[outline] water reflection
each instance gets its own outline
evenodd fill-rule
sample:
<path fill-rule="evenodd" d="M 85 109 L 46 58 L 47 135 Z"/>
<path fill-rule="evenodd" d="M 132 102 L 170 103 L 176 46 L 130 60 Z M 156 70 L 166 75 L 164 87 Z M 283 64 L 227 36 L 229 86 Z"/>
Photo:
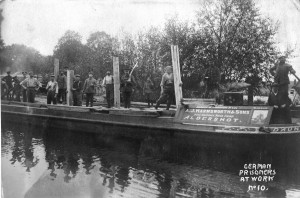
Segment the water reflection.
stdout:
<path fill-rule="evenodd" d="M 136 139 L 114 136 L 107 136 L 67 131 L 59 131 L 51 129 L 38 129 L 32 126 L 13 126 L 7 125 L 2 127 L 2 172 L 8 172 L 2 178 L 4 185 L 4 194 L 8 197 L 20 197 L 14 193 L 20 185 L 11 186 L 15 178 L 24 179 L 27 187 L 20 191 L 22 197 L 114 197 L 234 197 L 238 196 L 255 197 L 279 197 L 299 195 L 300 185 L 300 151 L 295 145 L 299 144 L 299 138 L 280 141 L 280 145 L 269 142 L 263 139 L 253 145 L 246 144 L 234 145 L 229 145 L 222 139 L 217 143 L 202 140 L 194 136 L 190 137 L 180 136 L 164 137 L 150 135 L 143 139 Z M 267 183 L 268 191 L 261 192 L 253 191 L 247 192 L 249 184 L 241 182 L 238 173 L 245 163 L 271 163 L 276 172 L 275 181 Z M 23 172 L 30 173 L 30 177 L 34 178 L 29 186 Z"/>

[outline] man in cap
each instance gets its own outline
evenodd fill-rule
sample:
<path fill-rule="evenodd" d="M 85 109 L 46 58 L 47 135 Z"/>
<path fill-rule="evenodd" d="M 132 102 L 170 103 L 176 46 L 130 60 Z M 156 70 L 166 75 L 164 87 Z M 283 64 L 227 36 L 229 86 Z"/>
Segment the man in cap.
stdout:
<path fill-rule="evenodd" d="M 8 100 L 9 98 L 9 94 L 12 89 L 13 89 L 13 85 L 12 82 L 13 84 L 13 79 L 11 75 L 10 76 L 11 72 L 9 71 L 7 71 L 7 76 L 5 76 L 2 80 L 4 83 L 5 81 L 6 87 L 7 89 L 5 95 L 6 93 L 7 99 Z"/>
<path fill-rule="evenodd" d="M 83 88 L 84 92 L 86 95 L 86 107 L 90 106 L 89 105 L 89 103 L 92 108 L 93 106 L 93 98 L 95 91 L 96 85 L 97 87 L 97 83 L 96 79 L 93 78 L 93 76 L 92 72 L 89 72 L 89 76 L 85 81 Z"/>
<path fill-rule="evenodd" d="M 274 77 L 274 82 L 278 84 L 278 91 L 280 96 L 283 97 L 288 97 L 288 88 L 290 83 L 289 76 L 288 78 L 289 73 L 295 74 L 296 72 L 292 67 L 292 66 L 286 63 L 286 56 L 282 56 L 279 58 L 279 62 L 276 63 L 270 70 L 271 73 Z"/>
<path fill-rule="evenodd" d="M 22 87 L 22 94 L 23 102 L 27 102 L 27 92 L 26 94 L 27 90 Z M 23 77 L 22 80 L 23 82 L 27 77 L 27 72 L 22 72 Z"/>
<path fill-rule="evenodd" d="M 21 86 L 26 90 L 27 90 L 27 101 L 31 103 L 34 103 L 35 99 L 35 94 L 37 89 L 38 91 L 40 84 L 38 80 L 34 78 L 33 72 L 29 72 L 29 78 L 26 79 L 21 82 Z"/>
<path fill-rule="evenodd" d="M 78 74 L 76 75 L 75 76 L 75 82 L 74 80 L 72 90 L 73 92 L 73 106 L 82 106 L 82 81 L 80 81 L 80 75 Z"/>
<path fill-rule="evenodd" d="M 124 107 L 126 108 L 130 108 L 131 104 L 131 97 L 133 90 L 133 86 L 136 85 L 136 82 L 134 77 L 132 76 L 130 76 L 130 70 L 129 68 L 125 68 L 124 70 L 124 74 L 121 78 L 121 87 L 124 103 Z"/>
<path fill-rule="evenodd" d="M 46 87 L 47 93 L 47 104 L 52 104 L 50 103 L 56 104 L 56 99 L 58 92 L 59 89 L 58 84 L 54 79 L 56 77 L 53 75 L 50 76 L 50 81 L 48 82 Z"/>
<path fill-rule="evenodd" d="M 64 71 L 61 71 L 59 76 L 57 78 L 58 87 L 59 87 L 57 98 L 58 102 L 61 103 L 66 104 L 66 99 L 67 83 L 67 78 Z"/>
<path fill-rule="evenodd" d="M 114 88 L 114 84 L 113 77 L 110 72 L 111 71 L 107 71 L 106 75 L 103 80 L 102 86 L 105 87 L 106 91 L 106 97 L 108 108 L 110 108 L 112 103 L 113 103 Z"/>
<path fill-rule="evenodd" d="M 171 66 L 167 66 L 164 75 L 162 76 L 162 80 L 160 85 L 161 87 L 161 93 L 160 97 L 157 101 L 156 104 L 155 109 L 158 109 L 159 105 L 164 102 L 167 101 L 167 106 L 166 110 L 169 110 L 171 103 L 174 97 L 174 76 L 172 71 L 172 67 Z"/>

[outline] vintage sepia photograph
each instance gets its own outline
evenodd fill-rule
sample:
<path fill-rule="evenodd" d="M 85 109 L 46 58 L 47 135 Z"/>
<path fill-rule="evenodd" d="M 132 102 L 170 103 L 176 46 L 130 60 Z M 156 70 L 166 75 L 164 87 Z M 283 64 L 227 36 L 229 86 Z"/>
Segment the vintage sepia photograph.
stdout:
<path fill-rule="evenodd" d="M 0 0 L 0 18 L 1 140 L 1 198 L 217 198 L 300 198 L 300 0 Z"/>

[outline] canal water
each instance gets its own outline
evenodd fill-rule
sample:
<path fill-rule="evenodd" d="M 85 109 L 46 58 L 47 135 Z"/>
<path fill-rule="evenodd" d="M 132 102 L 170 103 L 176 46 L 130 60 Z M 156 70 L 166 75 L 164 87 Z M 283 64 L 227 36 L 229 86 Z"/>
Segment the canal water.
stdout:
<path fill-rule="evenodd" d="M 170 136 L 147 135 L 143 138 L 133 138 L 114 135 L 110 136 L 93 133 L 88 133 L 37 127 L 33 125 L 8 124 L 2 123 L 1 137 L 2 196 L 6 198 L 42 198 L 59 197 L 76 198 L 143 197 L 147 198 L 162 197 L 262 197 L 300 197 L 300 159 L 299 138 L 290 142 L 281 143 L 270 145 L 258 144 L 251 142 L 246 145 L 233 145 L 221 139 L 217 142 L 211 142 L 199 139 L 195 136 L 184 135 L 178 136 L 174 134 Z M 260 170 L 264 172 L 257 173 L 256 181 L 251 181 L 254 173 Z M 244 172 L 248 170 L 248 175 Z"/>

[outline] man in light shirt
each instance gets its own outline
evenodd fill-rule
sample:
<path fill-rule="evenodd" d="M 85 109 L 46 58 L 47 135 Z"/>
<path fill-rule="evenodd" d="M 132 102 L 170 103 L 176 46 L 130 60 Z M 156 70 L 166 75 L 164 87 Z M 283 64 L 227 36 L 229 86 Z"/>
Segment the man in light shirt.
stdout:
<path fill-rule="evenodd" d="M 55 76 L 53 75 L 51 75 L 50 80 L 47 85 L 46 87 L 47 93 L 47 104 L 52 104 L 50 103 L 56 104 L 56 99 L 58 92 L 58 84 L 54 79 Z"/>
<path fill-rule="evenodd" d="M 110 72 L 111 71 L 107 71 L 106 75 L 103 80 L 103 84 L 102 84 L 106 89 L 106 97 L 108 108 L 112 107 L 111 106 L 112 100 L 113 102 L 114 86 L 113 77 Z"/>
<path fill-rule="evenodd" d="M 40 85 L 39 81 L 38 80 L 34 78 L 34 76 L 32 72 L 29 72 L 29 78 L 27 78 L 21 82 L 21 86 L 26 90 L 27 90 L 27 101 L 31 103 L 34 103 L 35 99 L 35 94 L 38 89 L 39 89 Z"/>
<path fill-rule="evenodd" d="M 155 108 L 157 110 L 160 105 L 160 104 L 166 101 L 167 101 L 167 106 L 166 110 L 169 110 L 171 103 L 174 97 L 174 77 L 173 73 L 172 68 L 171 66 L 167 66 L 164 75 L 162 76 L 162 80 L 160 85 L 161 87 L 161 94 L 159 99 L 157 100 Z"/>

